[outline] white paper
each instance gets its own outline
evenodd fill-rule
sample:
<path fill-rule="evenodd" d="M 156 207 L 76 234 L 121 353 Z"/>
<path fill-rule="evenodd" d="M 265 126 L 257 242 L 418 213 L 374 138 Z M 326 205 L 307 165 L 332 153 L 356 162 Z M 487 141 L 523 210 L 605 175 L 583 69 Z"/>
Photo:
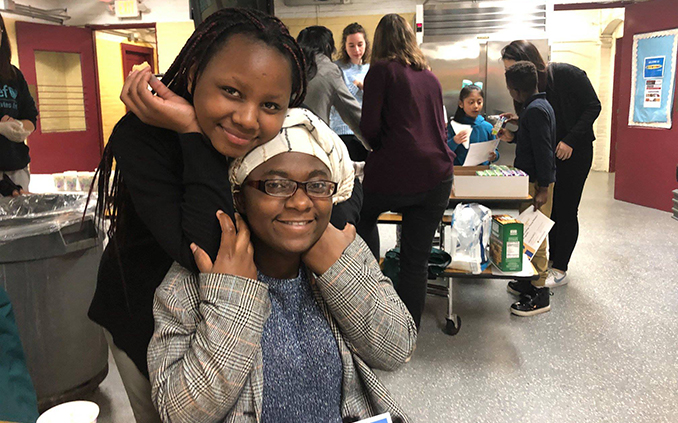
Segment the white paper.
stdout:
<path fill-rule="evenodd" d="M 497 139 L 488 141 L 470 144 L 466 158 L 464 162 L 463 166 L 476 166 L 480 164 L 489 160 L 490 153 L 494 152 L 497 147 L 499 141 L 500 140 Z"/>
<path fill-rule="evenodd" d="M 531 206 L 520 214 L 517 219 L 524 224 L 523 235 L 523 241 L 525 253 L 529 258 L 531 260 L 541 244 L 545 239 L 554 224 L 554 222 L 542 213 Z"/>
<path fill-rule="evenodd" d="M 491 271 L 493 275 L 505 275 L 517 277 L 529 277 L 534 275 L 535 271 L 533 267 L 527 254 L 523 254 L 522 267 L 521 271 L 501 271 L 493 262 L 491 266 Z"/>
<path fill-rule="evenodd" d="M 472 129 L 472 125 L 462 124 L 451 119 L 450 123 L 454 132 L 458 135 L 459 134 L 467 132 L 469 137 L 462 145 L 467 149 L 469 149 L 470 141 L 470 136 Z"/>
<path fill-rule="evenodd" d="M 392 423 L 390 413 L 387 412 L 370 418 L 361 420 L 355 423 Z"/>

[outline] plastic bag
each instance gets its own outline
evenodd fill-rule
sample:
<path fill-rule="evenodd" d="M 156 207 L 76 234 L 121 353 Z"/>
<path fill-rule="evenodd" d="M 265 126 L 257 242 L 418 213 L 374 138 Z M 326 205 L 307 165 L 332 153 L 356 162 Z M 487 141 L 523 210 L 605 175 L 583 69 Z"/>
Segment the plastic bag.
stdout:
<path fill-rule="evenodd" d="M 476 274 L 481 273 L 489 264 L 489 243 L 491 232 L 491 209 L 476 203 L 470 204 L 457 204 L 452 217 L 452 249 L 451 254 L 452 258 L 451 267 Z"/>
<path fill-rule="evenodd" d="M 82 220 L 88 193 L 70 193 L 68 194 L 30 194 L 13 197 L 0 198 L 0 242 L 6 242 L 27 237 L 55 232 L 66 226 Z M 96 195 L 93 195 L 88 206 L 87 215 L 93 215 L 97 199 Z"/>

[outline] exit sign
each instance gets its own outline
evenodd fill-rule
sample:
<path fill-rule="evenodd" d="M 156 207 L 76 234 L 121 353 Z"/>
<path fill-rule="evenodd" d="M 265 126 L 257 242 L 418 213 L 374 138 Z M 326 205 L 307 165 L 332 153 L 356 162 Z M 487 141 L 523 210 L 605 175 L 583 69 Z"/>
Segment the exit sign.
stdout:
<path fill-rule="evenodd" d="M 115 13 L 118 18 L 135 18 L 139 16 L 139 10 L 137 0 L 115 0 Z"/>

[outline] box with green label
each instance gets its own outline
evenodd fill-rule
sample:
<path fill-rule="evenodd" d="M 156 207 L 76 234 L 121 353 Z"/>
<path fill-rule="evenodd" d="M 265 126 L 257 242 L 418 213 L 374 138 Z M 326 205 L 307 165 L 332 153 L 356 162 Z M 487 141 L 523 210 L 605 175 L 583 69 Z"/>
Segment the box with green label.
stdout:
<path fill-rule="evenodd" d="M 492 221 L 492 225 L 490 241 L 490 255 L 493 262 L 501 271 L 518 271 L 522 270 L 523 248 L 523 224 L 512 217 L 507 215 L 494 215 Z"/>

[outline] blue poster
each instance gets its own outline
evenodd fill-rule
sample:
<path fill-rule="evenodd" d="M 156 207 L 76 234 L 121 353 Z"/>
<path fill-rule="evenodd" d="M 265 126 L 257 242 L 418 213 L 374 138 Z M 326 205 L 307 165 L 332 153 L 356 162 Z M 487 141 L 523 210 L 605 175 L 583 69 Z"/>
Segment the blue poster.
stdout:
<path fill-rule="evenodd" d="M 663 78 L 665 55 L 660 57 L 648 57 L 644 59 L 644 79 L 653 78 Z"/>
<path fill-rule="evenodd" d="M 659 33 L 640 34 L 634 35 L 634 90 L 632 94 L 630 120 L 629 124 L 648 124 L 666 128 L 671 126 L 671 116 L 672 112 L 676 63 L 676 42 L 678 37 L 674 31 L 663 31 Z"/>

